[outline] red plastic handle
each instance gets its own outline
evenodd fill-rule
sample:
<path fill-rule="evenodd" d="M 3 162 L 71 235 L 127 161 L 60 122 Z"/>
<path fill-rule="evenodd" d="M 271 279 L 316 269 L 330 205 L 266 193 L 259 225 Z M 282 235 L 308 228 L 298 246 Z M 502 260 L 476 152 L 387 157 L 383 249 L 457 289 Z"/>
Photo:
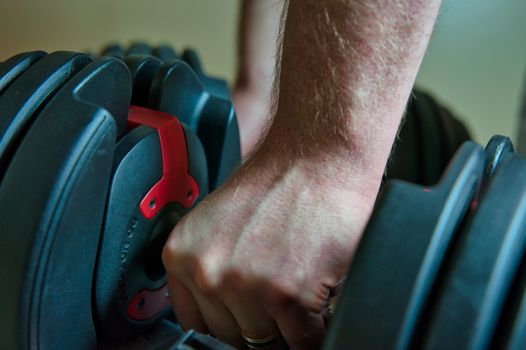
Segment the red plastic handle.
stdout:
<path fill-rule="evenodd" d="M 178 203 L 185 208 L 190 208 L 195 202 L 199 195 L 199 188 L 197 183 L 189 173 L 188 164 L 188 155 L 185 136 L 182 126 L 176 118 L 170 114 L 136 106 L 130 106 L 128 118 L 128 127 L 133 128 L 142 125 L 148 126 L 156 129 L 158 133 L 161 147 L 163 168 L 161 179 L 152 187 L 141 201 L 140 206 L 140 210 L 143 216 L 147 219 L 152 219 L 167 204 L 173 202 Z"/>

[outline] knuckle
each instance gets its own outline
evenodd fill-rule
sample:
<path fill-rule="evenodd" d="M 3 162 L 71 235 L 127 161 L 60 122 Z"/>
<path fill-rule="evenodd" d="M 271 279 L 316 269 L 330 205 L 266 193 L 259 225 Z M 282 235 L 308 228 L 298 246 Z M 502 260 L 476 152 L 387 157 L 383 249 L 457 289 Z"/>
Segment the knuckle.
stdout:
<path fill-rule="evenodd" d="M 165 269 L 168 274 L 172 276 L 177 276 L 181 277 L 190 274 L 197 259 L 191 252 L 185 249 L 179 244 L 178 245 L 177 239 L 170 239 L 163 248 L 161 256 L 162 261 Z"/>
<path fill-rule="evenodd" d="M 297 303 L 301 296 L 300 288 L 298 283 L 292 280 L 284 280 L 278 280 L 272 283 L 271 288 L 272 297 L 276 302 L 277 304 L 281 305 L 293 303 Z"/>
<path fill-rule="evenodd" d="M 328 289 L 324 286 L 314 284 L 304 280 L 285 280 L 283 281 L 279 281 L 272 286 L 272 293 L 270 298 L 272 298 L 275 305 L 281 308 L 285 308 L 292 307 L 311 312 L 321 312 L 328 299 Z"/>
<path fill-rule="evenodd" d="M 176 228 L 174 228 L 170 234 L 164 246 L 163 251 L 163 258 L 165 253 L 167 258 L 176 257 L 182 251 L 183 245 L 183 241 L 182 232 Z"/>
<path fill-rule="evenodd" d="M 218 288 L 215 278 L 212 275 L 211 271 L 207 271 L 199 262 L 196 266 L 193 273 L 193 280 L 195 285 L 201 293 L 207 296 L 215 295 Z"/>
<path fill-rule="evenodd" d="M 220 255 L 212 250 L 210 250 L 205 253 L 203 253 L 195 259 L 194 264 L 192 277 L 197 288 L 205 295 L 213 295 L 220 289 L 222 280 L 224 275 L 224 262 Z"/>
<path fill-rule="evenodd" d="M 166 272 L 169 276 L 176 277 L 186 277 L 191 269 L 191 263 L 189 257 L 185 256 L 181 254 L 176 250 L 171 249 L 167 246 L 165 246 L 162 252 L 162 261 Z"/>
<path fill-rule="evenodd" d="M 172 247 L 174 247 L 170 240 L 165 244 L 163 248 L 161 258 L 162 258 L 162 262 L 167 272 L 172 272 L 174 264 L 174 261 L 178 260 L 177 259 L 177 253 L 175 249 Z"/>

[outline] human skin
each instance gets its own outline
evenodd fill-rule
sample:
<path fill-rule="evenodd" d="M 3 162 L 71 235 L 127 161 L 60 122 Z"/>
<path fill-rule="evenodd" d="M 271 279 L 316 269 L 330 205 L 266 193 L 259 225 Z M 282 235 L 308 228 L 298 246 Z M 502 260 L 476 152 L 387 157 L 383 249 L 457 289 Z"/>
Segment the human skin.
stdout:
<path fill-rule="evenodd" d="M 242 333 L 253 338 L 264 338 L 279 332 L 292 349 L 320 349 L 325 330 L 321 314 L 331 291 L 344 276 L 374 204 L 386 163 L 418 69 L 425 51 L 440 4 L 438 0 L 291 0 L 288 5 L 278 80 L 275 87 L 276 101 L 264 139 L 246 162 L 224 186 L 210 195 L 186 216 L 173 230 L 163 252 L 163 261 L 167 270 L 171 301 L 182 328 L 212 333 L 220 339 L 238 347 L 243 347 Z"/>

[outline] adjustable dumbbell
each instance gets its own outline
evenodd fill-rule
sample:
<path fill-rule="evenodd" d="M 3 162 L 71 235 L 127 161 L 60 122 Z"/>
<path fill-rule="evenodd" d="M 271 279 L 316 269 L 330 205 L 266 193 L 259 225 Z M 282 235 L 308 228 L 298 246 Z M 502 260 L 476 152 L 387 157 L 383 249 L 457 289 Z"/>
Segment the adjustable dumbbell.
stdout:
<path fill-rule="evenodd" d="M 507 297 L 526 249 L 526 160 L 514 156 L 510 141 L 494 139 L 486 146 L 489 158 L 488 167 L 488 181 L 479 198 L 476 210 L 467 218 L 461 234 L 451 249 L 450 257 L 443 269 L 441 278 L 437 283 L 437 291 L 431 301 L 430 314 L 422 328 L 424 332 L 420 342 L 425 349 L 459 348 L 474 349 L 491 348 L 492 344 Z M 521 347 L 526 346 L 524 339 Z"/>
<path fill-rule="evenodd" d="M 89 56 L 77 55 L 90 64 L 80 69 L 71 69 L 62 86 L 57 86 L 55 94 L 36 111 L 29 131 L 21 136 L 14 155 L 6 168 L 5 177 L 0 187 L 0 207 L 5 209 L 0 216 L 2 225 L 1 246 L 10 251 L 2 256 L 2 296 L 10 305 L 2 315 L 3 328 L 0 337 L 8 347 L 27 347 L 54 348 L 59 347 L 92 348 L 98 344 L 118 344 L 125 339 L 129 341 L 153 327 L 161 325 L 179 337 L 174 323 L 162 320 L 170 311 L 161 261 L 161 249 L 171 229 L 184 213 L 205 195 L 208 188 L 206 158 L 198 138 L 172 115 L 129 105 L 132 87 L 129 72 L 123 62 L 107 58 L 90 63 Z M 40 61 L 47 74 L 41 81 L 47 82 L 55 75 L 54 61 Z M 9 85 L 18 86 L 33 75 L 29 69 Z M 5 104 L 10 108 L 26 105 L 32 98 L 28 88 L 24 88 L 26 99 L 25 103 Z"/>
<path fill-rule="evenodd" d="M 347 342 L 357 348 L 367 348 L 402 349 L 408 346 L 417 326 L 417 321 L 429 296 L 440 266 L 445 258 L 447 247 L 454 238 L 455 233 L 479 187 L 483 177 L 485 155 L 480 147 L 472 143 L 467 143 L 458 152 L 441 182 L 431 189 L 399 181 L 390 182 L 385 187 L 353 259 L 352 268 L 347 277 L 346 287 L 341 296 L 338 312 L 333 321 L 339 333 L 338 338 L 329 340 L 331 347 L 335 349 Z"/>
<path fill-rule="evenodd" d="M 509 139 L 495 136 L 484 149 L 468 142 L 460 149 L 439 184 L 429 188 L 393 181 L 385 187 L 353 259 L 324 349 L 338 349 L 345 347 L 360 349 L 446 349 L 484 349 L 495 348 L 520 349 L 526 346 L 525 280 L 523 275 L 526 267 L 526 160 L 516 157 Z"/>

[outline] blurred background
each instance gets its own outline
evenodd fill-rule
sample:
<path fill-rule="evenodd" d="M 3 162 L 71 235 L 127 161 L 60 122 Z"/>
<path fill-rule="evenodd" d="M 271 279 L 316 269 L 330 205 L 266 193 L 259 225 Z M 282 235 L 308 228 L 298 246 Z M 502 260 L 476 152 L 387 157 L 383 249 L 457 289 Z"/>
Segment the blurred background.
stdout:
<path fill-rule="evenodd" d="M 190 46 L 196 49 L 200 55 L 206 71 L 213 75 L 224 77 L 233 82 L 236 60 L 236 33 L 240 0 L 92 0 L 88 1 L 54 0 L 40 1 L 34 0 L 0 1 L 0 61 L 20 52 L 38 49 L 49 51 L 64 49 L 97 52 L 105 45 L 112 42 L 127 43 L 134 41 L 146 41 L 152 44 L 170 44 L 178 50 Z M 464 121 L 477 141 L 484 143 L 495 133 L 511 136 L 516 141 L 518 120 L 526 77 L 526 0 L 443 0 L 443 5 L 429 49 L 417 80 L 417 85 L 431 93 L 457 116 Z"/>

